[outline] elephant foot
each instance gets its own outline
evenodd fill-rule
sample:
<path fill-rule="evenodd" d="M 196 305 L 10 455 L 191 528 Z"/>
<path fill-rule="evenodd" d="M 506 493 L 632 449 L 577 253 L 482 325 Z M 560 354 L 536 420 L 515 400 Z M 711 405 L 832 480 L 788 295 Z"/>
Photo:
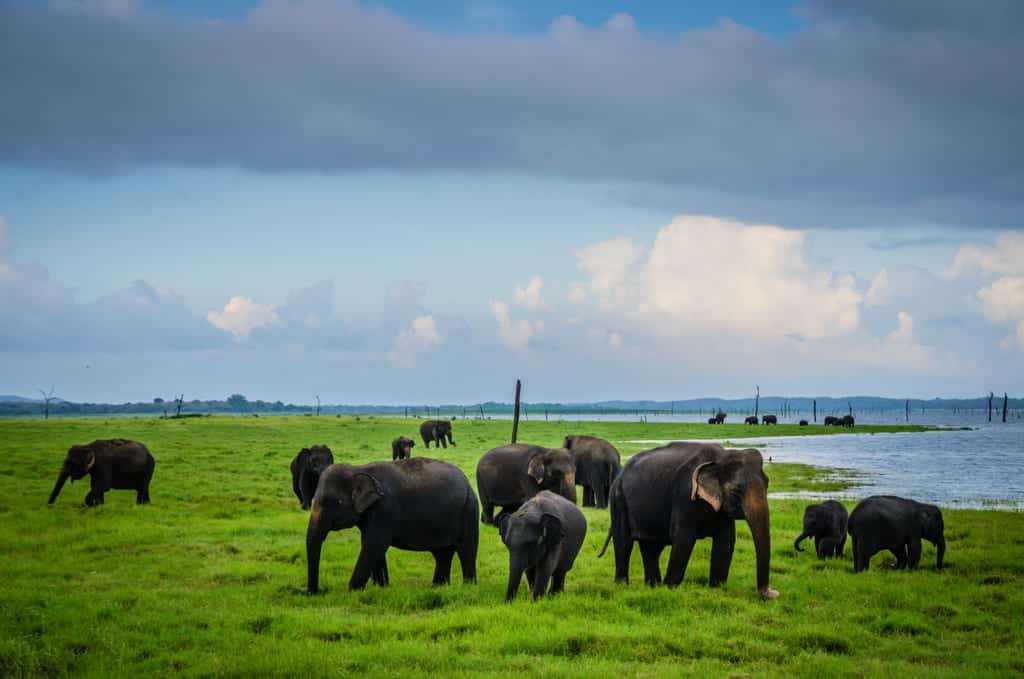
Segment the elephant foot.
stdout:
<path fill-rule="evenodd" d="M 771 600 L 779 598 L 780 592 L 774 589 L 769 586 L 766 586 L 758 591 L 762 600 Z"/>

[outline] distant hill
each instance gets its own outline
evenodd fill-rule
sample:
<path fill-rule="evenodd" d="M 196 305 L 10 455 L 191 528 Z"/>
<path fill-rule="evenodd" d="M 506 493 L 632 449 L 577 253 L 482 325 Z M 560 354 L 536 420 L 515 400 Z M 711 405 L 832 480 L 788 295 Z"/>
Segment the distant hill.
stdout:
<path fill-rule="evenodd" d="M 14 395 L 0 395 L 0 403 L 38 403 L 42 402 L 38 399 L 34 399 L 22 397 Z"/>

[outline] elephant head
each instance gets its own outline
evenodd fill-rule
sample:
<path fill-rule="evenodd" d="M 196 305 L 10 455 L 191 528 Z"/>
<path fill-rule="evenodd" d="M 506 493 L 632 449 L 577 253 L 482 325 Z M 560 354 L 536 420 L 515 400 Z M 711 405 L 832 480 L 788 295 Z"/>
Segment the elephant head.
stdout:
<path fill-rule="evenodd" d="M 942 569 L 945 549 L 944 528 L 944 523 L 941 511 L 936 505 L 920 505 L 918 516 L 920 523 L 922 537 L 935 545 L 937 552 L 937 568 Z"/>
<path fill-rule="evenodd" d="M 733 519 L 745 519 L 750 527 L 755 547 L 756 559 L 757 585 L 762 598 L 773 599 L 780 594 L 769 586 L 770 545 L 770 526 L 767 496 L 768 480 L 763 471 L 763 460 L 760 452 L 755 449 L 736 450 L 728 449 L 718 459 L 702 463 L 695 467 L 690 478 L 690 500 L 703 499 L 713 510 Z"/>
<path fill-rule="evenodd" d="M 356 526 L 373 506 L 386 495 L 379 481 L 370 474 L 347 465 L 332 465 L 321 477 L 312 504 L 306 538 L 308 573 L 308 591 L 312 593 L 318 590 L 319 563 L 322 544 L 328 532 Z"/>
<path fill-rule="evenodd" d="M 90 471 L 95 463 L 95 453 L 90 446 L 76 445 L 70 448 L 66 456 L 54 487 L 48 501 L 52 505 L 61 491 L 67 479 L 71 478 L 73 482 L 82 478 Z"/>
<path fill-rule="evenodd" d="M 308 449 L 303 449 L 300 453 L 300 459 L 305 454 L 305 458 L 301 460 L 309 470 L 318 475 L 334 462 L 332 452 L 329 447 L 322 445 L 316 445 Z"/>
<path fill-rule="evenodd" d="M 540 562 L 565 536 L 564 529 L 559 518 L 549 513 L 543 513 L 539 507 L 530 503 L 511 514 L 504 512 L 499 515 L 496 520 L 502 539 L 510 553 L 509 577 L 505 601 L 512 601 L 516 596 L 524 571 L 530 568 L 536 568 Z M 534 599 L 539 595 L 535 590 Z"/>
<path fill-rule="evenodd" d="M 543 449 L 530 459 L 527 471 L 528 475 L 536 482 L 539 490 L 549 490 L 558 494 L 574 503 L 577 501 L 575 471 L 575 466 L 570 452 L 562 447 L 558 449 Z"/>

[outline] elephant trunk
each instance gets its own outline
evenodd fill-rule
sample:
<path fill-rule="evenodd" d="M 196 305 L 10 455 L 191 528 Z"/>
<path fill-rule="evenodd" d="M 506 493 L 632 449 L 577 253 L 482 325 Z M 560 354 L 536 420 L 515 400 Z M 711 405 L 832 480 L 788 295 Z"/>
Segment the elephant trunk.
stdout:
<path fill-rule="evenodd" d="M 577 501 L 576 482 L 575 473 L 570 473 L 565 475 L 562 486 L 562 495 L 575 505 Z"/>
<path fill-rule="evenodd" d="M 506 602 L 512 602 L 516 597 L 521 581 L 522 577 L 527 565 L 527 560 L 525 555 L 518 553 L 510 553 L 510 562 L 509 577 L 506 595 Z"/>
<path fill-rule="evenodd" d="M 318 592 L 319 568 L 322 545 L 327 533 L 321 529 L 319 518 L 320 509 L 314 500 L 313 508 L 307 530 L 306 541 L 308 575 L 307 584 L 307 592 L 313 594 Z"/>
<path fill-rule="evenodd" d="M 796 551 L 805 551 L 799 546 L 802 541 L 811 536 L 805 530 L 797 537 L 794 543 L 794 547 Z"/>
<path fill-rule="evenodd" d="M 54 487 L 48 501 L 48 504 L 52 505 L 61 491 L 69 476 L 69 474 L 66 464 L 61 469 Z"/>
<path fill-rule="evenodd" d="M 938 569 L 942 569 L 943 565 L 945 549 L 946 547 L 944 536 L 940 535 L 935 543 L 937 550 L 937 560 L 936 564 Z"/>
<path fill-rule="evenodd" d="M 765 487 L 748 489 L 742 501 L 743 512 L 751 531 L 754 543 L 756 556 L 756 571 L 758 591 L 763 599 L 773 599 L 779 596 L 778 592 L 770 587 L 769 582 L 771 544 L 769 514 L 767 500 L 767 491 Z"/>

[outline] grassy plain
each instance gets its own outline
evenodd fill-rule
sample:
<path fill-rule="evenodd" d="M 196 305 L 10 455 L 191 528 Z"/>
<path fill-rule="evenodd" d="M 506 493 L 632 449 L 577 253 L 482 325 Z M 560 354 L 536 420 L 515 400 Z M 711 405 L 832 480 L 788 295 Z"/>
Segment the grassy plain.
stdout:
<path fill-rule="evenodd" d="M 883 567 L 890 557 L 878 555 L 870 572 L 853 576 L 850 559 L 825 563 L 792 549 L 806 501 L 772 500 L 772 583 L 783 595 L 775 602 L 762 602 L 755 596 L 753 547 L 746 526 L 739 522 L 737 547 L 729 583 L 722 589 L 707 588 L 709 544 L 699 543 L 684 584 L 675 590 L 612 583 L 613 560 L 595 558 L 608 528 L 607 511 L 585 510 L 591 528 L 564 595 L 530 604 L 523 589 L 514 605 L 503 604 L 508 555 L 493 528 L 482 529 L 478 585 L 432 588 L 430 554 L 390 551 L 391 587 L 350 593 L 344 589 L 359 545 L 357 530 L 331 534 L 324 548 L 320 597 L 305 596 L 305 517 L 291 491 L 287 464 L 300 446 L 326 442 L 340 463 L 389 458 L 391 438 L 416 432 L 418 421 L 398 418 L 214 417 L 183 420 L 134 419 L 22 420 L 0 422 L 0 676 L 346 676 L 362 674 L 397 676 L 910 676 L 943 677 L 1014 675 L 1024 671 L 1024 514 L 983 511 L 946 511 L 948 568 L 934 571 L 934 550 L 926 544 L 920 572 L 899 572 Z M 118 436 L 145 441 L 157 459 L 150 506 L 136 507 L 133 492 L 111 491 L 103 507 L 84 509 L 85 482 L 67 486 L 53 509 L 45 501 L 69 444 Z M 528 422 L 520 427 L 520 440 L 556 446 L 567 432 L 606 436 L 627 455 L 649 446 L 627 440 L 764 436 L 764 430 L 738 425 Z M 476 458 L 508 439 L 509 422 L 460 420 L 455 423 L 456 448 L 429 454 L 458 464 L 473 481 Z M 771 491 L 836 488 L 828 473 L 797 465 L 770 464 Z M 771 434 L 821 434 L 825 429 L 781 425 Z M 903 427 L 862 427 L 859 432 L 907 430 Z M 641 573 L 637 550 L 632 573 Z"/>

